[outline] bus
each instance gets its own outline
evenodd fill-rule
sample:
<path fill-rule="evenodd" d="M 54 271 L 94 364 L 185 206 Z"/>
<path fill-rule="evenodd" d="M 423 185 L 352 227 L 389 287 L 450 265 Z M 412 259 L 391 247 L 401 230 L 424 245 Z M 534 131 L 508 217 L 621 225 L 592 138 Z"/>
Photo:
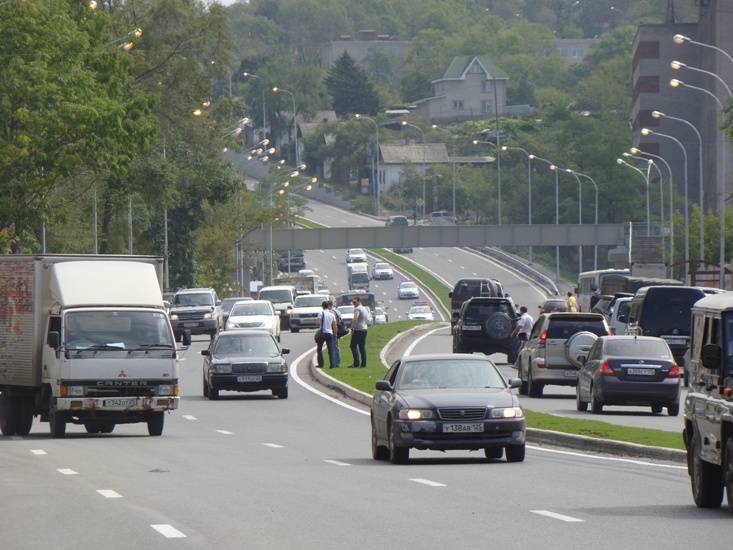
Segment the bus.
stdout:
<path fill-rule="evenodd" d="M 605 269 L 583 272 L 579 274 L 578 285 L 575 290 L 577 297 L 579 311 L 584 312 L 591 312 L 590 302 L 591 296 L 594 292 L 593 288 L 595 285 L 596 291 L 600 294 L 603 287 L 602 284 L 605 277 L 611 275 L 629 275 L 629 269 Z"/>
<path fill-rule="evenodd" d="M 338 297 L 336 306 L 351 305 L 352 300 L 356 297 L 360 298 L 363 305 L 368 308 L 373 312 L 377 304 L 374 293 L 362 291 L 354 291 L 345 293 Z"/>

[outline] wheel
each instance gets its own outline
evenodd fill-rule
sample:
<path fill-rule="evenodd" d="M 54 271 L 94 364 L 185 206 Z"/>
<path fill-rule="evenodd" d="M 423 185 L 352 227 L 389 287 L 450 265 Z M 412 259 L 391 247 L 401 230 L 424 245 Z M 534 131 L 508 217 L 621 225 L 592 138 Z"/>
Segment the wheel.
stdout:
<path fill-rule="evenodd" d="M 272 394 L 280 399 L 287 399 L 288 397 L 288 387 L 284 387 L 284 388 L 273 389 Z"/>
<path fill-rule="evenodd" d="M 504 449 L 501 447 L 496 448 L 488 447 L 484 449 L 485 458 L 490 459 L 501 459 L 504 453 Z"/>
<path fill-rule="evenodd" d="M 523 462 L 525 458 L 525 443 L 520 445 L 511 445 L 506 447 L 506 458 L 507 462 L 511 463 L 516 462 Z"/>
<path fill-rule="evenodd" d="M 16 405 L 17 398 L 13 398 L 4 393 L 0 393 L 0 430 L 3 435 L 10 436 L 17 434 L 19 421 L 18 414 L 18 408 Z"/>
<path fill-rule="evenodd" d="M 17 434 L 23 436 L 28 435 L 31 430 L 34 418 L 33 411 L 34 400 L 33 396 L 22 396 L 17 398 L 18 400 L 18 417 Z"/>
<path fill-rule="evenodd" d="M 733 438 L 728 437 L 724 448 L 724 460 L 723 464 L 724 472 L 724 482 L 727 498 L 727 504 L 731 513 L 733 513 Z"/>
<path fill-rule="evenodd" d="M 66 411 L 57 411 L 55 404 L 51 404 L 49 411 L 49 429 L 50 433 L 53 438 L 62 438 L 65 436 L 66 426 Z"/>
<path fill-rule="evenodd" d="M 100 428 L 100 433 L 106 434 L 111 433 L 113 432 L 115 428 L 115 424 L 113 423 L 103 423 Z"/>
<path fill-rule="evenodd" d="M 591 400 L 591 412 L 594 414 L 601 414 L 603 409 L 603 404 L 598 398 L 593 388 L 591 386 L 590 390 Z"/>
<path fill-rule="evenodd" d="M 576 410 L 583 412 L 587 411 L 588 407 L 588 403 L 581 400 L 580 393 L 580 387 L 579 383 L 576 387 Z"/>
<path fill-rule="evenodd" d="M 291 333 L 297 333 L 301 330 L 299 328 L 295 328 L 291 327 L 290 330 Z"/>
<path fill-rule="evenodd" d="M 453 337 L 453 353 L 466 353 L 466 350 L 460 344 L 457 337 Z"/>
<path fill-rule="evenodd" d="M 508 364 L 516 364 L 518 357 L 518 353 L 517 351 L 513 351 L 507 354 L 507 360 Z"/>
<path fill-rule="evenodd" d="M 693 433 L 688 449 L 688 464 L 690 465 L 691 483 L 693 498 L 697 506 L 701 508 L 716 508 L 721 505 L 723 496 L 723 484 L 721 481 L 721 472 L 720 467 L 702 460 L 699 454 L 699 443 L 697 433 Z"/>
<path fill-rule="evenodd" d="M 208 397 L 209 395 L 210 390 L 207 382 L 205 377 L 203 378 L 202 387 L 202 391 L 203 397 Z"/>
<path fill-rule="evenodd" d="M 373 460 L 379 460 L 381 461 L 390 459 L 390 452 L 388 447 L 378 444 L 377 439 L 376 429 L 372 421 L 371 438 L 372 454 Z"/>
<path fill-rule="evenodd" d="M 165 419 L 164 412 L 160 411 L 150 413 L 150 416 L 147 422 L 148 432 L 150 436 L 158 436 L 162 435 L 164 427 L 164 423 Z"/>
<path fill-rule="evenodd" d="M 215 330 L 211 332 L 210 333 L 210 341 L 212 341 L 213 342 L 216 337 L 218 333 L 219 332 Z"/>
<path fill-rule="evenodd" d="M 391 419 L 389 421 L 389 448 L 390 460 L 392 464 L 406 464 L 409 459 L 409 447 L 401 447 L 396 445 L 394 438 L 394 434 Z"/>
<path fill-rule="evenodd" d="M 490 314 L 486 321 L 485 326 L 486 332 L 489 337 L 496 339 L 504 339 L 509 336 L 513 328 L 513 323 L 510 317 L 506 313 L 498 312 Z"/>
<path fill-rule="evenodd" d="M 528 391 L 528 386 L 527 381 L 524 380 L 523 371 L 523 365 L 520 359 L 517 366 L 518 372 L 518 376 L 521 380 L 521 384 L 519 388 L 519 395 L 527 395 Z"/>
<path fill-rule="evenodd" d="M 542 397 L 544 385 L 534 382 L 531 367 L 528 372 L 527 391 L 529 397 L 538 398 Z"/>
<path fill-rule="evenodd" d="M 96 434 L 100 432 L 101 430 L 101 425 L 95 422 L 90 422 L 84 424 L 85 429 L 87 433 L 92 434 Z"/>
<path fill-rule="evenodd" d="M 208 391 L 208 396 L 209 400 L 218 400 L 219 398 L 219 390 L 213 388 L 209 386 Z"/>
<path fill-rule="evenodd" d="M 667 405 L 667 410 L 668 416 L 678 416 L 680 408 L 679 403 L 675 404 L 671 404 Z"/>
<path fill-rule="evenodd" d="M 662 405 L 654 404 L 652 405 L 651 406 L 651 412 L 654 414 L 658 414 L 662 413 L 663 407 Z"/>

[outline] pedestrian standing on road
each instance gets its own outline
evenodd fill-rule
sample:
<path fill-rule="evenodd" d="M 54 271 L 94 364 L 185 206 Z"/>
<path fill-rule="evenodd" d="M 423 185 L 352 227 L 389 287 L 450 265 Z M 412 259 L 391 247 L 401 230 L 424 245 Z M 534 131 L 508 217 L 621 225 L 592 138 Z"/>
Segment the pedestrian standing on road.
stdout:
<path fill-rule="evenodd" d="M 591 289 L 592 293 L 590 297 L 590 307 L 589 311 L 592 311 L 594 307 L 599 300 L 600 296 L 600 292 L 597 285 L 594 283 L 592 284 L 591 285 Z"/>
<path fill-rule="evenodd" d="M 522 344 L 528 340 L 534 321 L 532 317 L 528 313 L 527 306 L 520 306 L 520 317 L 518 318 L 516 326 L 511 335 L 512 336 L 516 335 Z"/>
<path fill-rule="evenodd" d="M 578 310 L 578 304 L 576 299 L 573 295 L 572 292 L 568 291 L 567 294 L 567 311 L 570 312 L 577 312 Z"/>
<path fill-rule="evenodd" d="M 322 346 L 324 342 L 327 347 L 330 365 L 329 368 L 339 368 L 340 364 L 336 360 L 334 353 L 335 344 L 337 336 L 337 328 L 335 315 L 329 309 L 329 301 L 322 301 L 322 311 L 318 314 L 319 324 L 319 328 L 321 331 L 321 337 L 317 341 L 317 360 L 319 368 L 323 368 L 324 362 L 322 351 Z"/>
<path fill-rule="evenodd" d="M 337 329 L 334 333 L 335 337 L 334 340 L 333 351 L 335 363 L 339 367 L 341 363 L 341 357 L 339 341 L 339 327 L 343 326 L 343 321 L 340 313 L 337 308 L 334 307 L 333 301 L 329 300 L 329 311 L 334 314 L 336 321 L 336 325 Z"/>
<path fill-rule="evenodd" d="M 348 368 L 366 368 L 367 358 L 365 343 L 366 345 L 367 330 L 369 315 L 367 308 L 363 306 L 359 297 L 355 297 L 352 302 L 355 308 L 351 328 L 351 340 L 350 347 L 353 358 L 353 364 Z"/>

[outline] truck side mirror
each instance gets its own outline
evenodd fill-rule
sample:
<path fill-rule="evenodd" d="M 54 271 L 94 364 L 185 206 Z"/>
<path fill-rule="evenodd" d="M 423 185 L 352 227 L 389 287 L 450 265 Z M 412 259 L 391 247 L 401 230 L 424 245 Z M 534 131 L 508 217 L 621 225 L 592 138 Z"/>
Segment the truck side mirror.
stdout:
<path fill-rule="evenodd" d="M 626 323 L 626 315 L 620 315 L 617 317 L 617 321 L 621 323 Z"/>
<path fill-rule="evenodd" d="M 60 335 L 58 331 L 50 331 L 47 336 L 47 345 L 54 349 L 58 349 L 60 346 Z"/>

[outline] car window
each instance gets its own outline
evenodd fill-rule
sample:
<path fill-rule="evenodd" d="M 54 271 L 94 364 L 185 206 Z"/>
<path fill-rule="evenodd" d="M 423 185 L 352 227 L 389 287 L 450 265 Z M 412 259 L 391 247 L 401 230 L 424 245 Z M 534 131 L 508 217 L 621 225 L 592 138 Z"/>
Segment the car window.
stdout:
<path fill-rule="evenodd" d="M 245 304 L 240 304 L 235 306 L 230 313 L 230 317 L 264 315 L 272 315 L 272 309 L 268 304 L 256 303 L 249 303 Z"/>
<path fill-rule="evenodd" d="M 506 387 L 503 379 L 492 363 L 483 361 L 450 359 L 443 361 L 411 361 L 405 364 L 398 377 L 396 387 L 400 389 L 441 388 L 473 388 L 496 387 L 501 388 Z"/>
<path fill-rule="evenodd" d="M 217 341 L 213 353 L 214 355 L 254 357 L 265 357 L 278 355 L 279 351 L 276 342 L 268 333 L 229 337 L 220 337 Z"/>
<path fill-rule="evenodd" d="M 600 336 L 606 335 L 607 333 L 605 326 L 602 320 L 587 320 L 573 317 L 563 319 L 561 318 L 551 318 L 547 330 L 547 338 L 556 339 L 567 339 L 579 332 L 584 331 L 588 331 Z"/>
<path fill-rule="evenodd" d="M 646 340 L 625 338 L 616 340 L 611 338 L 607 344 L 606 354 L 612 356 L 643 357 L 656 357 L 669 359 L 671 355 L 669 348 L 664 341 L 656 340 Z"/>
<path fill-rule="evenodd" d="M 646 333 L 657 334 L 672 334 L 672 328 L 678 329 L 680 334 L 689 334 L 690 330 L 691 309 L 695 302 L 705 296 L 703 292 L 693 288 L 693 292 L 678 291 L 673 295 L 669 293 L 660 293 L 648 294 L 644 301 L 641 316 L 638 322 Z"/>
<path fill-rule="evenodd" d="M 602 350 L 602 344 L 603 342 L 600 338 L 594 342 L 587 356 L 588 361 L 597 359 L 601 356 Z"/>
<path fill-rule="evenodd" d="M 301 296 L 297 298 L 294 303 L 294 307 L 312 307 L 321 306 L 323 301 L 327 299 L 326 297 L 318 295 L 314 295 L 312 296 Z"/>

